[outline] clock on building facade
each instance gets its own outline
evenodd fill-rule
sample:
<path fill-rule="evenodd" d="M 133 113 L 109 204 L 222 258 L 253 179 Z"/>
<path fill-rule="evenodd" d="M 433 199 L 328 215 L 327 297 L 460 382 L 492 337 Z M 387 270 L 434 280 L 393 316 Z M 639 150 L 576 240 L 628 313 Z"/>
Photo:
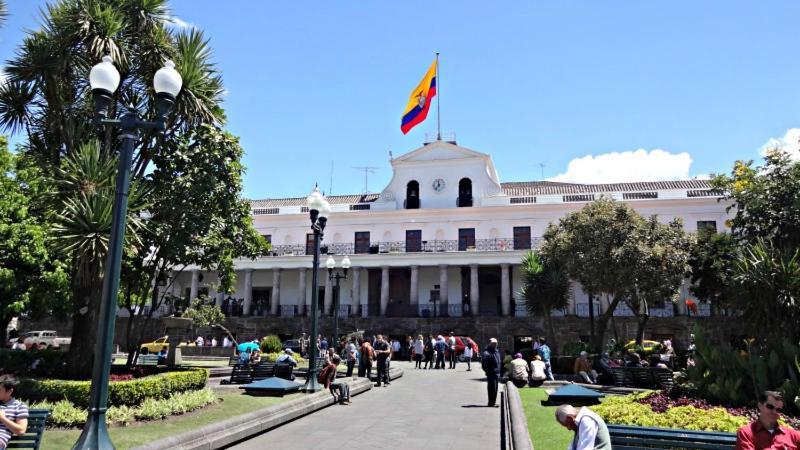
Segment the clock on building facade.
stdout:
<path fill-rule="evenodd" d="M 438 178 L 432 181 L 432 188 L 437 192 L 441 192 L 444 190 L 445 186 L 445 182 L 442 178 Z"/>

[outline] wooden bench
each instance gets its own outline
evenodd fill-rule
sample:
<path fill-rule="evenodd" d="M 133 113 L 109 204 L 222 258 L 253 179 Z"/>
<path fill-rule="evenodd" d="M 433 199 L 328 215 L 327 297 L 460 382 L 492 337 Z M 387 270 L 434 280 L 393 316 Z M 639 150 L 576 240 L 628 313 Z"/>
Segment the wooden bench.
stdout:
<path fill-rule="evenodd" d="M 275 363 L 266 362 L 262 362 L 252 368 L 252 372 L 251 381 L 258 381 L 274 376 L 274 373 L 276 365 Z"/>
<path fill-rule="evenodd" d="M 673 373 L 671 369 L 666 368 L 644 367 L 616 367 L 610 369 L 613 377 L 615 386 L 624 387 L 635 387 L 651 389 L 664 389 L 672 387 L 673 383 Z"/>
<path fill-rule="evenodd" d="M 641 450 L 678 448 L 683 449 L 707 449 L 734 450 L 736 442 L 736 435 L 732 433 L 720 432 L 713 432 L 647 427 L 642 427 L 626 425 L 607 425 L 614 450 Z"/>
<path fill-rule="evenodd" d="M 236 355 L 232 355 L 234 356 L 230 356 L 228 366 L 232 367 L 239 364 L 239 357 Z"/>
<path fill-rule="evenodd" d="M 248 364 L 238 364 L 233 367 L 229 380 L 222 380 L 220 384 L 248 384 L 252 381 L 252 377 L 253 367 Z"/>
<path fill-rule="evenodd" d="M 159 356 L 156 354 L 151 354 L 141 355 L 141 354 L 137 357 L 136 366 L 157 366 L 159 361 Z"/>
<path fill-rule="evenodd" d="M 294 366 L 287 364 L 276 364 L 274 370 L 274 376 L 290 381 L 294 379 L 293 372 Z"/>
<path fill-rule="evenodd" d="M 33 449 L 37 450 L 40 448 L 41 440 L 44 432 L 47 419 L 51 413 L 51 410 L 41 409 L 30 409 L 29 411 L 27 431 L 24 434 L 16 436 L 12 436 L 7 445 L 7 449 Z"/>

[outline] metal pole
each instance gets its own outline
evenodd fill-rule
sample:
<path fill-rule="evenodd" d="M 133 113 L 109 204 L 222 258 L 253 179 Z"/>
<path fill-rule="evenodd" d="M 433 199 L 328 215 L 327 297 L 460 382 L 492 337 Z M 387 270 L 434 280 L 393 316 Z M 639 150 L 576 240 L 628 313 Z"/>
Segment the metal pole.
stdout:
<path fill-rule="evenodd" d="M 118 293 L 120 281 L 121 262 L 126 224 L 131 165 L 134 146 L 137 136 L 136 129 L 132 127 L 125 127 L 121 136 L 122 142 L 119 160 L 114 202 L 111 234 L 102 289 L 102 298 L 99 317 L 99 333 L 95 348 L 90 397 L 90 407 L 87 421 L 79 438 L 72 450 L 110 450 L 115 448 L 110 438 L 106 425 L 106 417 L 110 368 L 112 361 L 112 349 Z M 126 122 L 135 121 L 134 117 L 125 115 L 122 119 L 123 126 Z"/>
<path fill-rule="evenodd" d="M 439 73 L 439 52 L 436 52 L 436 86 L 437 108 L 437 140 L 441 140 L 440 117 L 440 92 L 439 88 L 440 84 Z"/>
<path fill-rule="evenodd" d="M 339 342 L 338 323 L 339 313 L 340 291 L 340 274 L 337 273 L 335 276 L 336 285 L 334 295 L 334 344 L 336 349 L 337 355 L 339 351 Z"/>
<path fill-rule="evenodd" d="M 306 392 L 316 392 L 322 389 L 317 379 L 317 375 L 318 369 L 316 365 L 317 353 L 316 339 L 318 332 L 318 305 L 319 301 L 318 294 L 318 276 L 320 245 L 320 237 L 321 231 L 316 220 L 312 226 L 314 234 L 314 249 L 312 265 L 312 314 L 310 348 L 310 357 L 309 366 L 306 383 L 303 389 Z"/>

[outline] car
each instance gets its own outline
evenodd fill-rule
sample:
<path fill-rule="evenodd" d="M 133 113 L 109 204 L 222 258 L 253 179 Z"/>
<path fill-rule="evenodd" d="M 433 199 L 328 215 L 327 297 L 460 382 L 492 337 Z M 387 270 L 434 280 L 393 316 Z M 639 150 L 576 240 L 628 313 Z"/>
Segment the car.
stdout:
<path fill-rule="evenodd" d="M 456 354 L 459 360 L 463 360 L 463 353 L 466 346 L 468 345 L 472 348 L 473 352 L 473 360 L 476 360 L 480 358 L 479 348 L 475 340 L 470 337 L 464 336 L 454 336 L 456 341 L 455 348 L 456 346 Z M 445 353 L 445 358 L 449 358 L 449 348 Z M 446 343 L 450 336 L 445 336 L 445 341 Z"/>
<path fill-rule="evenodd" d="M 642 347 L 645 353 L 651 353 L 658 350 L 662 345 L 660 342 L 651 340 L 642 340 Z M 636 340 L 632 340 L 625 344 L 624 348 L 627 352 L 627 350 L 633 350 L 636 346 Z"/>
<path fill-rule="evenodd" d="M 40 331 L 30 331 L 19 335 L 27 347 L 32 346 L 37 346 L 44 344 L 46 348 L 60 348 L 62 345 L 67 346 L 71 343 L 71 338 L 59 337 L 57 336 L 57 332 L 53 330 L 42 330 Z"/>
<path fill-rule="evenodd" d="M 301 350 L 300 340 L 296 339 L 288 339 L 290 340 L 285 340 L 282 344 L 284 350 L 288 348 L 289 349 L 290 349 L 294 352 L 300 354 Z"/>
<path fill-rule="evenodd" d="M 140 348 L 139 352 L 143 354 L 150 353 L 157 353 L 161 351 L 165 346 L 169 350 L 168 336 L 164 336 L 151 342 L 143 343 Z"/>

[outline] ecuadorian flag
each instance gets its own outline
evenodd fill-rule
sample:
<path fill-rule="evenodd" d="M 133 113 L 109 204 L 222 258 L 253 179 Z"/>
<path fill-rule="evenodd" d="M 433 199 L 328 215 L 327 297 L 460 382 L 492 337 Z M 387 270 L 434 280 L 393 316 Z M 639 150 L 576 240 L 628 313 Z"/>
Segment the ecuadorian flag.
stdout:
<path fill-rule="evenodd" d="M 436 85 L 437 63 L 438 62 L 434 61 L 422 80 L 412 92 L 402 118 L 401 126 L 401 130 L 405 135 L 415 126 L 426 119 L 433 98 L 436 94 Z"/>

